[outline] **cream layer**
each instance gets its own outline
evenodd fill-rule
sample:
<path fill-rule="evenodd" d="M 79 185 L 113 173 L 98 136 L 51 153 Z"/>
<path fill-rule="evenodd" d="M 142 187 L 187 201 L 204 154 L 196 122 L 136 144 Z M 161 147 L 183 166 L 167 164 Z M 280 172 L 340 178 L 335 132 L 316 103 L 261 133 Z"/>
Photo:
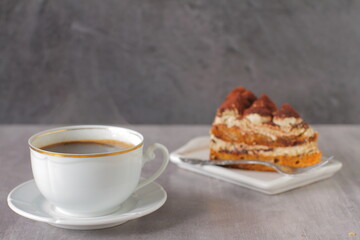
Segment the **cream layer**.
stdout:
<path fill-rule="evenodd" d="M 306 154 L 315 152 L 319 152 L 318 147 L 316 142 L 311 142 L 289 147 L 270 147 L 263 145 L 249 145 L 242 143 L 232 142 L 228 142 L 216 137 L 211 134 L 210 148 L 218 152 L 222 150 L 225 150 L 230 152 L 234 151 L 235 152 L 241 152 L 246 151 L 246 154 L 260 154 L 266 156 L 273 156 L 284 155 L 293 156 Z"/>
<path fill-rule="evenodd" d="M 311 127 L 307 128 L 294 128 L 293 125 L 301 123 L 303 119 L 295 118 L 285 118 L 281 120 L 276 118 L 275 125 L 266 124 L 272 121 L 271 117 L 264 117 L 258 114 L 250 114 L 242 118 L 240 118 L 239 114 L 235 111 L 230 110 L 226 110 L 220 116 L 216 116 L 213 125 L 220 124 L 225 124 L 229 128 L 236 126 L 240 128 L 245 133 L 243 134 L 257 132 L 267 136 L 271 138 L 272 140 L 276 140 L 278 136 L 285 137 L 298 136 L 302 135 L 306 137 L 314 136 L 315 132 Z"/>

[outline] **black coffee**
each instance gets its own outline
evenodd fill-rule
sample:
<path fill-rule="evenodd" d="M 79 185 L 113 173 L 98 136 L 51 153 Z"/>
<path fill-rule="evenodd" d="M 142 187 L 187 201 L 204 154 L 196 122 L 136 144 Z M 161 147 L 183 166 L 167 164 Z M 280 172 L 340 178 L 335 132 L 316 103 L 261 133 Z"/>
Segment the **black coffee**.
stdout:
<path fill-rule="evenodd" d="M 115 152 L 125 150 L 130 148 L 134 146 L 133 144 L 125 142 L 114 140 L 110 140 L 104 139 L 106 140 L 86 140 L 74 141 L 62 142 L 45 146 L 40 148 L 41 149 L 47 151 L 58 153 L 75 154 L 85 154 L 104 153 Z"/>

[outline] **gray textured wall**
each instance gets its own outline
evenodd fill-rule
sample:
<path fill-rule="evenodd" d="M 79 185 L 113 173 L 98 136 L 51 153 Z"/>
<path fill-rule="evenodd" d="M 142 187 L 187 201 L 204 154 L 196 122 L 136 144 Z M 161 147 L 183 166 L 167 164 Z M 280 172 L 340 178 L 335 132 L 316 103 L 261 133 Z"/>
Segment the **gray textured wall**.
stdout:
<path fill-rule="evenodd" d="M 227 0 L 104 0 L 64 0 L 0 0 L 0 123 L 121 123 L 126 121 L 130 123 L 210 123 L 216 109 L 228 91 L 239 85 L 247 86 L 257 94 L 265 92 L 279 104 L 289 102 L 311 123 L 360 123 L 360 1 L 342 0 L 314 1 L 284 0 L 251 0 L 247 1 Z"/>

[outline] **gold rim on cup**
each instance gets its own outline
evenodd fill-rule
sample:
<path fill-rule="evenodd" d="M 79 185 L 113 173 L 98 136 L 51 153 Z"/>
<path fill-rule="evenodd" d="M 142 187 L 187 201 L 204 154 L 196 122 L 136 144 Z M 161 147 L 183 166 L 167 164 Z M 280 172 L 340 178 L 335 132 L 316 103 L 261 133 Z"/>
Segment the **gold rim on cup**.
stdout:
<path fill-rule="evenodd" d="M 80 128 L 82 127 L 76 128 L 60 129 L 52 131 L 48 130 L 43 133 L 39 133 L 34 135 L 29 139 L 28 143 L 30 148 L 35 151 L 44 154 L 52 156 L 63 157 L 83 158 L 96 157 L 110 156 L 117 155 L 130 152 L 139 148 L 143 146 L 144 142 L 144 140 L 143 136 L 135 131 L 129 129 L 113 126 L 100 126 L 98 127 L 94 127 Z M 34 146 L 29 142 L 37 138 L 56 133 L 75 130 L 97 129 L 101 129 L 110 128 L 108 127 L 122 128 L 120 129 L 128 130 L 132 133 L 141 137 L 142 141 L 137 145 L 128 149 L 127 149 L 120 151 L 105 153 L 82 154 L 73 154 L 57 153 L 43 150 Z"/>

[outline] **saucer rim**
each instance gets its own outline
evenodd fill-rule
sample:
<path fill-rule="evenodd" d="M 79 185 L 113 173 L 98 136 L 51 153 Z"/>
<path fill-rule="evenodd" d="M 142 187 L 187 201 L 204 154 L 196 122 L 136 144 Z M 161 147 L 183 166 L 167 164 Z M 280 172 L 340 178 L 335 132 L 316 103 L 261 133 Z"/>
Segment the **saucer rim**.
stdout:
<path fill-rule="evenodd" d="M 17 207 L 12 202 L 17 200 L 11 197 L 17 190 L 28 184 L 36 184 L 34 179 L 31 179 L 20 184 L 11 190 L 7 197 L 7 202 L 10 209 L 21 216 L 25 217 L 29 219 L 50 224 L 50 225 L 57 226 L 61 225 L 64 226 L 96 226 L 113 224 L 115 225 L 119 225 L 128 221 L 139 218 L 154 212 L 164 205 L 167 199 L 167 194 L 165 190 L 161 185 L 156 182 L 151 182 L 148 186 L 154 184 L 164 196 L 159 201 L 155 201 L 156 205 L 152 208 L 146 209 L 140 212 L 136 212 L 129 215 L 125 215 L 129 212 L 125 212 L 118 215 L 117 218 L 115 217 L 108 219 L 105 218 L 113 213 L 103 216 L 91 217 L 87 217 L 81 218 L 70 216 L 62 216 L 58 218 L 54 217 L 43 217 L 29 213 Z M 142 188 L 134 192 L 131 196 L 135 194 L 144 188 Z M 43 200 L 49 202 L 43 197 L 42 195 Z M 133 208 L 135 209 L 128 211 L 130 212 L 137 208 Z M 38 193 L 40 196 L 41 194 L 39 191 Z"/>

